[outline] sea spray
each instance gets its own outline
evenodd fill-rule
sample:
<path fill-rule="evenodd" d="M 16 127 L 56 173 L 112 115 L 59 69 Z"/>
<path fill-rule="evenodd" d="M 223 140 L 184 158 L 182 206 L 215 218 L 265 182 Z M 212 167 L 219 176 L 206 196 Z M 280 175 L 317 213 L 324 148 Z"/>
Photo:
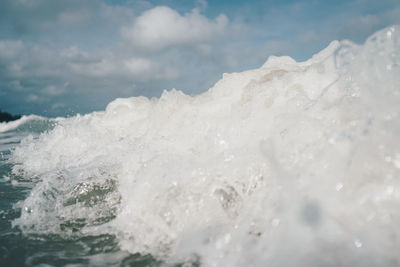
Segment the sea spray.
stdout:
<path fill-rule="evenodd" d="M 53 129 L 37 138 L 26 138 L 14 151 L 10 160 L 15 164 L 13 172 L 34 181 L 35 185 L 27 199 L 19 204 L 23 214 L 12 223 L 26 234 L 55 234 L 69 240 L 78 236 L 110 234 L 116 237 L 120 248 L 131 253 L 150 254 L 168 264 L 182 262 L 212 266 L 393 266 L 399 265 L 400 181 L 400 26 L 380 30 L 360 46 L 347 41 L 331 43 L 328 47 L 307 61 L 298 63 L 288 57 L 272 57 L 259 69 L 225 75 L 214 87 L 201 95 L 189 96 L 175 90 L 165 91 L 159 99 L 135 98 L 117 99 L 109 104 L 105 111 L 61 120 Z"/>

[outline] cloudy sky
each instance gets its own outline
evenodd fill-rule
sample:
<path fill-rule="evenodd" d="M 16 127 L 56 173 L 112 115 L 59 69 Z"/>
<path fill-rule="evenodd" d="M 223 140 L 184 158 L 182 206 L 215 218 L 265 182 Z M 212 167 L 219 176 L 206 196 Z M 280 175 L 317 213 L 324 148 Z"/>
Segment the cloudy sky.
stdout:
<path fill-rule="evenodd" d="M 189 94 L 201 93 L 210 87 L 226 72 L 234 72 L 258 67 L 264 63 L 269 55 L 288 55 L 299 61 L 305 60 L 328 45 L 330 41 L 348 39 L 361 44 L 373 32 L 387 26 L 400 23 L 400 0 L 349 0 L 321 1 L 261 0 L 257 1 L 215 0 L 30 0 L 0 0 L 0 109 L 16 114 L 37 114 L 47 116 L 64 116 L 104 109 L 109 102 L 117 97 L 124 97 L 144 95 L 149 97 L 158 96 L 165 90 L 175 88 Z"/>

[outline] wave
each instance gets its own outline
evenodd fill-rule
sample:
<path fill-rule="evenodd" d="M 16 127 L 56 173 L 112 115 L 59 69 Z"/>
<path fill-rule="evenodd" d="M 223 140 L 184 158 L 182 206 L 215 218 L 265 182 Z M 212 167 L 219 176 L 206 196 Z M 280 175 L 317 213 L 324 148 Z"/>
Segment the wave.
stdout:
<path fill-rule="evenodd" d="M 56 234 L 66 238 L 107 233 L 116 236 L 120 247 L 132 253 L 151 254 L 167 263 L 184 262 L 212 266 L 318 266 L 322 265 L 395 266 L 400 260 L 397 249 L 400 245 L 398 224 L 400 220 L 400 122 L 399 117 L 400 95 L 400 26 L 393 26 L 375 33 L 362 45 L 336 41 L 307 61 L 298 63 L 288 57 L 271 57 L 261 68 L 240 73 L 227 74 L 212 88 L 200 95 L 190 96 L 176 90 L 165 91 L 159 99 L 141 97 L 117 99 L 109 104 L 104 112 L 98 112 L 59 121 L 52 130 L 41 134 L 37 139 L 27 138 L 14 150 L 10 160 L 15 163 L 13 172 L 21 174 L 35 183 L 33 190 L 21 205 L 21 217 L 12 222 L 25 233 Z"/>
<path fill-rule="evenodd" d="M 38 133 L 51 129 L 53 124 L 57 121 L 62 120 L 62 118 L 53 119 L 49 119 L 41 116 L 33 115 L 29 115 L 27 116 L 25 115 L 20 118 L 16 120 L 8 122 L 4 122 L 0 123 L 0 133 L 2 133 L 12 131 L 18 131 L 23 132 L 21 131 Z"/>

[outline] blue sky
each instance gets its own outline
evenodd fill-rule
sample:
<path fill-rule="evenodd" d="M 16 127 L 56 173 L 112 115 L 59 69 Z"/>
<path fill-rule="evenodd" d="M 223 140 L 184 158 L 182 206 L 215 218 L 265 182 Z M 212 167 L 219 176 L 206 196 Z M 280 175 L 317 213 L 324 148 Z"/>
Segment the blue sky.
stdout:
<path fill-rule="evenodd" d="M 126 97 L 143 95 L 148 97 L 159 96 L 163 90 L 177 89 L 189 94 L 202 93 L 219 80 L 224 72 L 233 72 L 260 67 L 270 55 L 288 55 L 299 61 L 305 60 L 328 45 L 330 41 L 347 39 L 360 43 L 377 30 L 400 22 L 400 0 L 300 1 L 287 1 L 269 0 L 264 1 L 148 0 L 1 0 L 0 5 L 0 109 L 16 114 L 37 114 L 50 117 L 70 115 L 104 109 L 108 103 L 117 97 Z"/>

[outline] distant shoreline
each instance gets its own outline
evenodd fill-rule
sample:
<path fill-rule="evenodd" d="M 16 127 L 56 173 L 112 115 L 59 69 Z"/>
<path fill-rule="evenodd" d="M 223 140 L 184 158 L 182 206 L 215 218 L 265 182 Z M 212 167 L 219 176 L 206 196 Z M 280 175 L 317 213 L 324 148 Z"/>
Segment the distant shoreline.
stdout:
<path fill-rule="evenodd" d="M 13 115 L 6 112 L 4 112 L 0 110 L 0 122 L 7 122 L 17 120 L 21 118 L 21 115 Z"/>

